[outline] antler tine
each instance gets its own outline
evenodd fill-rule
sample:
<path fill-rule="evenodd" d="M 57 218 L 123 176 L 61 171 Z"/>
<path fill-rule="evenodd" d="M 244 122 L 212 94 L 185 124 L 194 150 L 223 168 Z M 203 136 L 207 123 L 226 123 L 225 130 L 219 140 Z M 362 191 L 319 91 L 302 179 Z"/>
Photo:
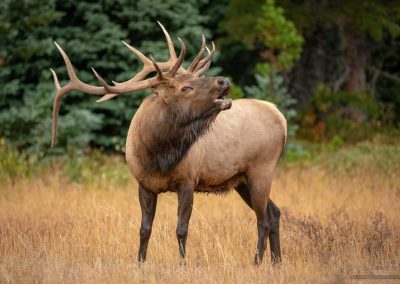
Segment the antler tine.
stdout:
<path fill-rule="evenodd" d="M 143 79 L 151 72 L 154 71 L 152 61 L 149 59 L 142 53 L 137 49 L 133 47 L 124 41 L 122 41 L 128 48 L 129 49 L 142 61 L 144 65 L 143 69 L 132 78 L 129 80 L 125 82 L 120 83 L 112 81 L 117 86 L 121 85 L 122 84 L 130 84 Z"/>
<path fill-rule="evenodd" d="M 208 70 L 211 64 L 212 60 L 209 61 L 201 68 L 205 70 L 204 72 Z M 206 48 L 208 55 L 211 53 L 210 49 L 207 47 Z M 200 71 L 200 69 L 197 69 L 197 71 Z M 199 74 L 198 76 L 200 76 Z"/>
<path fill-rule="evenodd" d="M 195 70 L 194 74 L 195 76 L 199 76 L 201 75 L 209 69 L 211 62 L 212 59 L 215 53 L 215 45 L 213 41 L 212 44 L 212 49 L 207 56 L 207 57 L 200 61 L 200 62 Z"/>
<path fill-rule="evenodd" d="M 62 97 L 69 92 L 72 88 L 71 89 L 71 85 L 69 82 L 65 87 L 61 88 L 56 74 L 54 70 L 50 69 L 52 73 L 54 81 L 54 82 L 57 92 L 53 105 L 53 111 L 52 132 L 52 141 L 51 146 L 53 147 L 56 141 L 57 128 L 58 122 L 58 115 Z"/>
<path fill-rule="evenodd" d="M 111 92 L 109 88 L 111 87 L 96 71 L 93 67 L 91 67 L 92 71 L 99 82 L 107 92 Z"/>
<path fill-rule="evenodd" d="M 181 66 L 185 57 L 186 53 L 186 47 L 182 40 L 178 37 L 179 43 L 180 41 L 181 49 L 179 56 L 174 64 L 171 68 L 167 73 L 167 76 L 173 77 L 178 70 Z"/>
<path fill-rule="evenodd" d="M 207 54 L 208 55 L 210 55 L 211 52 L 209 48 L 206 46 Z M 201 60 L 199 64 L 203 65 L 203 61 L 204 62 L 206 58 L 205 58 Z M 199 69 L 197 66 L 196 69 Z"/>
<path fill-rule="evenodd" d="M 99 101 L 104 101 L 109 99 L 115 96 L 115 94 L 127 93 L 152 87 L 161 83 L 165 80 L 160 67 L 151 56 L 151 61 L 154 67 L 157 72 L 157 77 L 135 82 L 129 85 L 125 83 L 120 84 L 117 86 L 111 86 L 92 68 L 93 71 L 96 77 L 107 92 L 112 93 L 102 97 Z M 182 40 L 179 37 L 178 39 L 181 45 L 181 50 L 179 56 L 173 65 L 166 74 L 167 77 L 173 77 L 183 62 L 184 58 L 186 54 L 186 47 Z"/>
<path fill-rule="evenodd" d="M 161 28 L 166 38 L 167 43 L 170 55 L 170 59 L 166 62 L 160 63 L 158 63 L 161 68 L 164 69 L 165 66 L 167 70 L 168 69 L 170 68 L 169 64 L 174 63 L 177 59 L 177 57 L 173 42 L 168 32 L 164 26 L 158 21 L 157 22 Z M 182 67 L 179 67 L 177 72 L 184 74 L 186 74 L 189 72 L 181 66 Z"/>
<path fill-rule="evenodd" d="M 152 58 L 151 61 L 153 65 L 158 74 L 157 77 L 135 82 L 132 84 L 122 83 L 117 86 L 111 86 L 92 68 L 94 73 L 96 77 L 107 92 L 110 93 L 103 97 L 98 101 L 104 101 L 109 99 L 113 97 L 117 94 L 128 93 L 144 89 L 158 85 L 165 81 L 165 79 L 162 73 L 160 66 Z M 173 77 L 183 62 L 184 58 L 186 54 L 186 49 L 185 45 L 179 37 L 178 39 L 181 45 L 181 49 L 180 54 L 174 64 L 165 75 L 167 77 Z"/>
<path fill-rule="evenodd" d="M 207 71 L 208 71 L 209 68 L 211 64 L 211 61 L 210 61 L 204 65 L 202 69 L 201 68 L 198 72 L 197 71 L 195 75 L 198 77 L 200 76 Z"/>
<path fill-rule="evenodd" d="M 177 56 L 174 47 L 174 45 L 171 38 L 169 34 L 163 25 L 158 21 L 157 22 L 161 28 L 166 38 L 170 55 L 170 61 L 175 61 L 177 60 Z"/>
<path fill-rule="evenodd" d="M 119 82 L 112 81 L 116 87 L 128 87 L 137 82 L 144 79 L 149 73 L 155 71 L 155 66 L 152 61 L 148 58 L 141 52 L 124 41 L 122 41 L 128 49 L 132 51 L 142 61 L 144 65 L 143 69 L 132 78 L 128 81 L 119 83 Z M 104 102 L 109 100 L 119 95 L 119 93 L 110 93 L 103 96 L 95 102 Z M 100 75 L 96 71 L 95 75 L 97 78 L 108 91 L 113 86 L 109 86 Z M 161 69 L 165 69 L 169 68 L 171 64 L 167 62 L 159 63 Z"/>
<path fill-rule="evenodd" d="M 62 97 L 73 90 L 77 90 L 85 92 L 90 94 L 101 95 L 107 93 L 103 87 L 93 86 L 87 84 L 81 81 L 77 76 L 75 72 L 71 62 L 67 55 L 61 47 L 55 42 L 54 42 L 57 48 L 61 54 L 65 63 L 68 75 L 70 80 L 65 86 L 61 87 L 58 79 L 57 75 L 53 69 L 50 69 L 52 73 L 54 81 L 55 86 L 57 91 L 57 94 L 54 100 L 53 107 L 53 112 L 52 135 L 52 142 L 51 146 L 54 146 L 56 139 L 58 120 L 58 115 L 60 107 Z"/>
<path fill-rule="evenodd" d="M 107 101 L 119 95 L 120 94 L 116 94 L 110 93 L 108 94 L 107 94 L 101 97 L 101 98 L 95 101 L 98 103 L 99 103 Z"/>
<path fill-rule="evenodd" d="M 202 57 L 203 56 L 206 49 L 206 43 L 204 34 L 202 34 L 202 43 L 201 48 L 199 52 L 190 65 L 187 70 L 189 71 L 187 72 L 193 72 L 196 68 L 200 61 Z"/>
<path fill-rule="evenodd" d="M 127 88 L 136 82 L 144 79 L 150 72 L 155 71 L 155 66 L 149 58 L 148 58 L 142 53 L 138 50 L 127 43 L 122 41 L 132 52 L 139 57 L 143 63 L 145 67 L 141 71 L 128 81 L 119 83 L 119 82 L 112 81 L 116 87 L 123 87 Z M 163 32 L 166 38 L 170 56 L 169 60 L 165 62 L 158 62 L 157 64 L 161 71 L 166 71 L 171 69 L 171 65 L 176 63 L 177 59 L 175 50 L 174 45 L 170 36 L 165 27 L 158 21 L 157 21 Z M 119 95 L 110 93 L 105 95 L 95 102 L 102 102 L 107 101 Z M 187 70 L 180 66 L 177 71 L 181 73 L 187 73 Z M 102 85 L 109 89 L 113 86 L 109 86 L 107 85 Z"/>
<path fill-rule="evenodd" d="M 151 60 L 156 70 L 158 79 L 161 80 L 163 80 L 163 76 L 162 72 L 160 68 L 152 56 L 151 54 L 150 56 Z"/>
<path fill-rule="evenodd" d="M 113 97 L 118 94 L 129 93 L 136 91 L 141 90 L 148 88 L 153 87 L 160 84 L 164 82 L 164 77 L 160 80 L 159 76 L 139 81 L 133 83 L 135 84 L 128 85 L 124 83 L 120 84 L 117 86 L 111 86 L 92 68 L 94 74 L 99 81 L 100 83 L 109 94 L 106 94 L 108 95 L 102 97 L 99 101 L 101 102 L 109 99 Z"/>
<path fill-rule="evenodd" d="M 69 84 L 71 84 L 72 88 L 75 89 L 91 94 L 101 95 L 104 90 L 102 87 L 94 86 L 85 83 L 80 80 L 77 76 L 75 72 L 71 62 L 64 50 L 55 42 L 54 42 L 56 46 L 60 52 L 64 60 L 66 67 L 70 80 Z M 57 81 L 58 82 L 57 76 L 55 76 L 55 82 Z M 53 77 L 55 73 L 53 70 Z"/>
<path fill-rule="evenodd" d="M 137 49 L 133 47 L 124 41 L 122 41 L 123 44 L 134 53 L 135 53 L 138 58 L 143 62 L 145 66 L 150 65 L 151 65 L 151 60 L 150 60 L 141 52 Z"/>

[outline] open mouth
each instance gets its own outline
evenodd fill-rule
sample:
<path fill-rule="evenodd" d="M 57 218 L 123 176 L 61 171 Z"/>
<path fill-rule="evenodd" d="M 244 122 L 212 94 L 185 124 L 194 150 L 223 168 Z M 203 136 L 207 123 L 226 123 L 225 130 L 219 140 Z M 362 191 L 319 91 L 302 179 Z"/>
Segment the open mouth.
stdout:
<path fill-rule="evenodd" d="M 227 88 L 217 96 L 216 101 L 218 101 L 225 100 L 225 97 L 229 95 L 230 87 Z"/>
<path fill-rule="evenodd" d="M 223 101 L 224 100 L 224 96 L 223 95 L 219 95 L 216 99 L 216 101 Z"/>
<path fill-rule="evenodd" d="M 224 90 L 224 91 L 219 94 L 215 100 L 216 104 L 220 107 L 221 110 L 229 109 L 231 107 L 232 103 L 232 99 L 225 97 L 229 95 L 230 87 L 229 87 Z"/>

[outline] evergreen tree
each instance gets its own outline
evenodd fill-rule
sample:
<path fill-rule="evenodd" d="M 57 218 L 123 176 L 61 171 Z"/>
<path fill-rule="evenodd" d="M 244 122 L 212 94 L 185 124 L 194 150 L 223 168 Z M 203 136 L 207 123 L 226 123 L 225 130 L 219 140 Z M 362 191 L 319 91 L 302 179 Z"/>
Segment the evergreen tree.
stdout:
<path fill-rule="evenodd" d="M 92 66 L 109 81 L 123 81 L 132 77 L 142 67 L 140 62 L 120 41 L 125 40 L 147 54 L 152 54 L 158 60 L 166 60 L 168 53 L 164 36 L 157 24 L 157 19 L 166 26 L 175 40 L 178 34 L 185 41 L 188 51 L 187 60 L 190 60 L 200 47 L 202 31 L 208 39 L 211 34 L 204 26 L 209 17 L 200 14 L 200 9 L 207 1 L 190 0 L 183 3 L 175 0 L 151 1 L 110 0 L 96 1 L 76 1 L 72 0 L 58 1 L 3 0 L 1 4 L 0 31 L 1 48 L 0 53 L 0 78 L 3 86 L 0 90 L 0 136 L 6 138 L 19 148 L 44 153 L 50 144 L 51 126 L 51 112 L 55 91 L 49 68 L 53 68 L 57 73 L 63 85 L 68 78 L 61 56 L 52 41 L 57 41 L 68 54 L 80 78 L 90 84 L 98 84 L 90 69 Z M 89 144 L 107 149 L 123 150 L 129 123 L 146 92 L 122 95 L 105 103 L 95 103 L 97 97 L 79 92 L 73 92 L 65 97 L 61 106 L 57 146 L 73 146 L 82 149 Z"/>
<path fill-rule="evenodd" d="M 260 0 L 246 1 L 232 0 L 226 12 L 226 21 L 221 23 L 221 27 L 226 33 L 225 42 L 229 43 L 238 41 L 244 44 L 249 48 L 258 50 L 259 56 L 264 63 L 260 67 L 262 73 L 271 74 L 276 71 L 285 71 L 290 70 L 296 60 L 300 57 L 303 40 L 292 22 L 286 19 L 283 9 L 276 5 L 275 0 Z"/>

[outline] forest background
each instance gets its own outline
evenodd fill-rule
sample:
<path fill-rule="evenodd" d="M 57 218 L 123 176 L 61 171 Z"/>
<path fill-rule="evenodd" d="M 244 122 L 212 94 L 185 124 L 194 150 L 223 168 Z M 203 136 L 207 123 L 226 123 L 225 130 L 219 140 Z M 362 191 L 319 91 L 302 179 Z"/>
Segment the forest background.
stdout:
<path fill-rule="evenodd" d="M 4 145 L 37 160 L 47 159 L 71 151 L 75 153 L 96 149 L 109 153 L 123 153 L 129 123 L 147 92 L 140 92 L 121 96 L 106 103 L 95 103 L 96 97 L 78 92 L 73 93 L 65 98 L 61 107 L 57 146 L 50 150 L 51 132 L 51 112 L 55 91 L 49 68 L 54 68 L 61 79 L 68 79 L 63 61 L 52 41 L 57 41 L 68 53 L 80 77 L 85 83 L 98 84 L 89 67 L 94 67 L 109 80 L 124 81 L 140 70 L 141 64 L 129 50 L 122 45 L 121 40 L 127 41 L 147 54 L 153 54 L 157 60 L 164 60 L 168 55 L 164 37 L 157 24 L 157 20 L 164 24 L 175 39 L 178 35 L 183 38 L 189 50 L 188 61 L 198 52 L 202 32 L 208 40 L 216 42 L 218 52 L 208 74 L 228 76 L 234 84 L 232 98 L 258 98 L 275 102 L 288 119 L 290 136 L 287 157 L 294 159 L 310 155 L 309 143 L 322 146 L 331 143 L 337 146 L 368 140 L 380 133 L 388 137 L 397 136 L 400 123 L 400 96 L 398 92 L 400 85 L 400 6 L 397 1 L 336 1 L 288 0 L 218 1 L 194 0 L 182 2 L 173 0 L 153 1 L 106 0 L 98 1 L 5 0 L 0 5 L 0 138 Z"/>

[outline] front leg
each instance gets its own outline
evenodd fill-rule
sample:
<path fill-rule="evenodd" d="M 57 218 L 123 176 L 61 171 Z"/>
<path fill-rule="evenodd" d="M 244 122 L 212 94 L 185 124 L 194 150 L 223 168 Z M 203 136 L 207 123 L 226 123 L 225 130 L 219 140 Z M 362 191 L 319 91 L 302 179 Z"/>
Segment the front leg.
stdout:
<path fill-rule="evenodd" d="M 186 251 L 185 249 L 188 232 L 188 226 L 192 211 L 194 186 L 189 184 L 183 185 L 183 184 L 178 187 L 177 193 L 178 191 L 178 222 L 176 232 L 177 237 L 179 246 L 179 251 L 181 259 L 181 263 L 184 264 L 185 260 Z"/>
<path fill-rule="evenodd" d="M 145 188 L 141 185 L 139 185 L 139 200 L 142 213 L 142 216 L 140 232 L 140 244 L 138 256 L 138 262 L 144 262 L 146 258 L 146 255 L 148 244 L 152 229 L 152 226 L 155 214 L 157 202 L 157 194 L 150 191 Z"/>

